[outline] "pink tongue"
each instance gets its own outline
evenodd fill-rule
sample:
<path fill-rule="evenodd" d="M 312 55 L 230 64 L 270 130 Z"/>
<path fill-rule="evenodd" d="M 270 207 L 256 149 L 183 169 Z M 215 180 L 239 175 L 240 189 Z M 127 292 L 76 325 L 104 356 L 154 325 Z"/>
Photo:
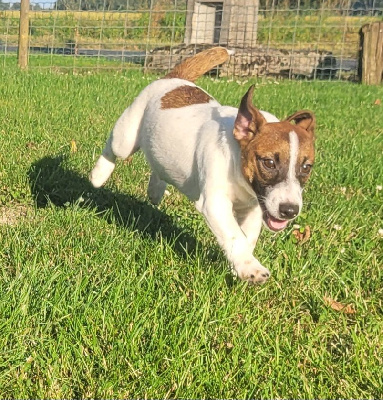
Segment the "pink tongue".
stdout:
<path fill-rule="evenodd" d="M 273 217 L 269 215 L 267 221 L 270 228 L 271 229 L 277 231 L 284 229 L 287 226 L 288 222 L 287 220 L 280 220 Z"/>

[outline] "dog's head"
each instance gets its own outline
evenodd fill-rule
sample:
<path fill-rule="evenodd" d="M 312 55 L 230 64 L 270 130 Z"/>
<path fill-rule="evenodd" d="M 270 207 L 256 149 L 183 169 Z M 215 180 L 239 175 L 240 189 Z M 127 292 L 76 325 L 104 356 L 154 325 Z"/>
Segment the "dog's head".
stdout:
<path fill-rule="evenodd" d="M 290 220 L 294 219 L 300 212 L 302 207 L 302 191 L 304 185 L 309 178 L 314 161 L 314 137 L 315 117 L 311 111 L 301 110 L 279 122 L 268 123 L 260 111 L 254 107 L 252 101 L 254 86 L 251 87 L 242 99 L 234 127 L 234 135 L 240 146 L 241 150 L 242 173 L 252 187 L 256 194 L 263 211 L 264 222 L 271 231 L 279 231 L 285 228 Z"/>

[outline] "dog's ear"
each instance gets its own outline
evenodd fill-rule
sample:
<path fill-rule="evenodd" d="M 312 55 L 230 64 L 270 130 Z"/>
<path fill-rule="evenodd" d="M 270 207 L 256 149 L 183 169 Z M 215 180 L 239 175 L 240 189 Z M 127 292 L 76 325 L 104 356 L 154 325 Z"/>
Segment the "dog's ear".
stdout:
<path fill-rule="evenodd" d="M 313 135 L 314 135 L 314 132 L 316 120 L 314 115 L 311 111 L 307 110 L 301 110 L 286 118 L 286 121 L 290 122 L 294 121 L 296 125 L 300 126 L 301 127 Z"/>
<path fill-rule="evenodd" d="M 252 101 L 254 88 L 253 84 L 242 98 L 234 126 L 234 137 L 239 141 L 241 145 L 246 145 L 254 136 L 259 130 L 262 125 L 266 123 L 265 119 L 258 109 L 254 107 Z"/>

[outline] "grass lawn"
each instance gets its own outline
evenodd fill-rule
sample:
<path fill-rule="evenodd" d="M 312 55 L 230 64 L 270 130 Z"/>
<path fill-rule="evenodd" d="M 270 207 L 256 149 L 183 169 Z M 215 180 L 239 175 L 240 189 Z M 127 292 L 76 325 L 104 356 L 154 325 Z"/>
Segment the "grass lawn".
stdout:
<path fill-rule="evenodd" d="M 292 225 L 279 235 L 263 231 L 255 253 L 273 275 L 265 286 L 250 286 L 231 278 L 225 258 L 203 220 L 188 201 L 172 188 L 158 209 L 148 204 L 145 194 L 149 171 L 141 154 L 119 164 L 111 180 L 102 190 L 92 190 L 86 178 L 118 116 L 153 76 L 143 76 L 139 71 L 74 75 L 60 72 L 18 72 L 14 66 L 3 65 L 0 70 L 0 337 L 0 398 L 383 398 L 383 189 L 383 122 L 382 88 L 339 82 L 256 81 L 240 82 L 214 81 L 206 77 L 198 82 L 222 103 L 236 106 L 250 84 L 256 82 L 255 105 L 282 117 L 304 107 L 317 113 L 317 161 L 305 194 L 305 207 L 295 224 L 310 228 L 311 236 L 299 241 Z"/>
<path fill-rule="evenodd" d="M 80 48 L 131 49 L 147 49 L 167 45 L 177 45 L 183 43 L 185 34 L 186 10 L 179 2 L 169 1 L 151 11 L 130 9 L 123 11 L 69 11 L 43 10 L 30 12 L 30 46 L 39 46 L 62 47 L 76 42 Z M 337 7 L 334 2 L 330 2 L 319 9 L 303 9 L 297 3 L 292 9 L 287 2 L 274 8 L 274 4 L 260 10 L 256 34 L 259 45 L 290 50 L 304 49 L 332 51 L 335 56 L 357 58 L 359 47 L 359 30 L 365 24 L 380 21 L 381 16 L 348 16 Z M 18 43 L 19 11 L 2 10 L 0 14 L 0 42 L 16 45 Z M 241 8 L 235 12 L 247 13 Z"/>

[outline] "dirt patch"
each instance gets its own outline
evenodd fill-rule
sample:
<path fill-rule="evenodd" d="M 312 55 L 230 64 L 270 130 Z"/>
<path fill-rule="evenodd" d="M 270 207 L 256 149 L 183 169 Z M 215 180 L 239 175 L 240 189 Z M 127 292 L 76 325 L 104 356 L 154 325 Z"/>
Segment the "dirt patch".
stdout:
<path fill-rule="evenodd" d="M 12 226 L 16 224 L 20 221 L 27 216 L 30 210 L 24 205 L 11 205 L 7 206 L 0 206 L 0 225 L 8 225 Z"/>

